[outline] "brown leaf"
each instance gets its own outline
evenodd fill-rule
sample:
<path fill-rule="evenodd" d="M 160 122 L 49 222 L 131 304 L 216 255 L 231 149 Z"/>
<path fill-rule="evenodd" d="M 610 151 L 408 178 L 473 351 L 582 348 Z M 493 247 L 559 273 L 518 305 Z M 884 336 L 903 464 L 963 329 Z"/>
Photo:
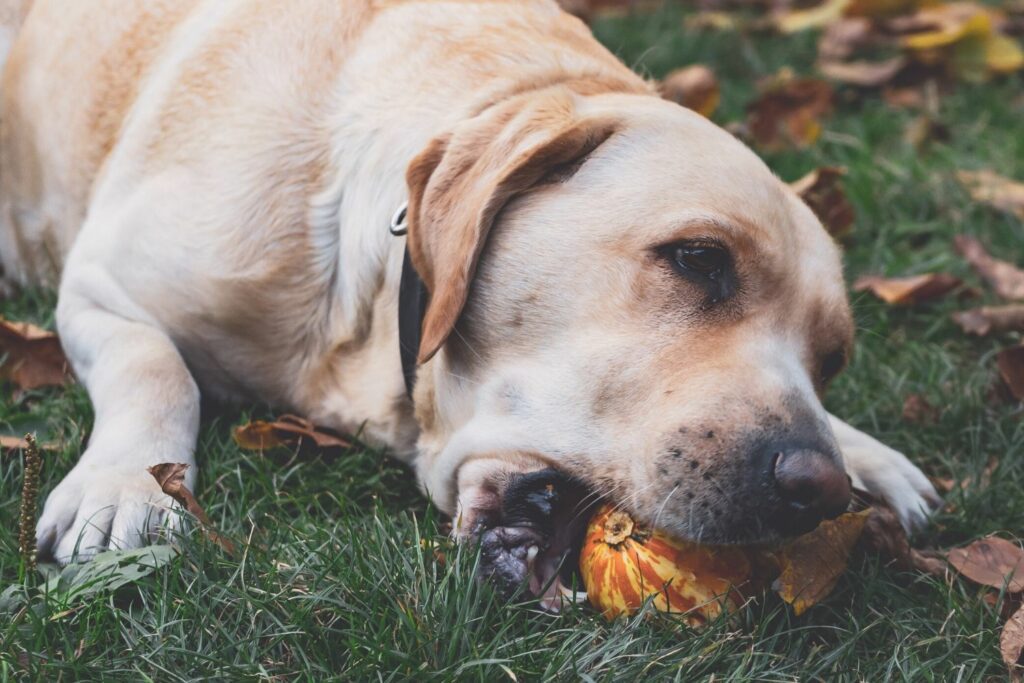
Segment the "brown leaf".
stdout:
<path fill-rule="evenodd" d="M 1002 306 L 982 307 L 952 314 L 952 318 L 966 333 L 981 336 L 985 336 L 991 332 L 1024 331 L 1024 305 L 1020 304 Z"/>
<path fill-rule="evenodd" d="M 962 283 L 957 277 L 943 273 L 933 273 L 907 277 L 887 278 L 876 276 L 861 276 L 854 284 L 853 289 L 858 292 L 868 291 L 887 303 L 895 305 L 915 305 L 944 296 L 961 287 Z"/>
<path fill-rule="evenodd" d="M 789 185 L 803 199 L 819 218 L 827 230 L 833 237 L 840 238 L 847 236 L 852 230 L 855 217 L 854 209 L 847 199 L 840 180 L 845 174 L 845 169 L 834 167 L 821 167 Z"/>
<path fill-rule="evenodd" d="M 56 335 L 29 323 L 8 321 L 0 317 L 0 354 L 5 358 L 0 366 L 0 377 L 11 381 L 22 390 L 29 390 L 46 386 L 59 386 L 65 384 L 70 377 L 69 365 Z"/>
<path fill-rule="evenodd" d="M 883 91 L 882 96 L 886 103 L 895 108 L 900 109 L 910 109 L 924 107 L 926 98 L 922 89 L 915 87 L 886 87 Z"/>
<path fill-rule="evenodd" d="M 955 238 L 954 243 L 958 251 L 978 273 L 984 279 L 990 284 L 998 295 L 1004 298 L 1014 300 L 1024 300 L 1024 271 L 1009 262 L 994 258 L 986 250 L 978 239 L 964 235 L 960 235 Z"/>
<path fill-rule="evenodd" d="M 885 561 L 891 563 L 900 571 L 916 571 L 935 576 L 944 576 L 946 565 L 942 553 L 937 551 L 923 551 L 912 548 L 906 533 L 895 514 L 888 507 L 877 505 L 871 508 L 871 514 L 866 523 L 861 539 L 861 545 L 870 552 L 879 556 Z"/>
<path fill-rule="evenodd" d="M 957 488 L 962 490 L 973 489 L 976 491 L 980 491 L 988 487 L 991 483 L 992 476 L 1001 461 L 993 456 L 977 478 L 972 477 L 968 477 L 961 480 L 959 482 L 950 477 L 942 478 L 935 478 L 932 480 L 937 489 L 947 493 L 952 491 Z"/>
<path fill-rule="evenodd" d="M 234 546 L 228 539 L 224 538 L 211 529 L 209 520 L 205 512 L 184 482 L 184 476 L 190 465 L 181 463 L 165 463 L 148 467 L 147 471 L 151 474 L 160 486 L 163 493 L 169 496 L 184 508 L 200 522 L 209 540 L 219 545 L 230 553 L 234 554 Z"/>
<path fill-rule="evenodd" d="M 822 34 L 818 46 L 818 54 L 821 62 L 841 62 L 849 60 L 856 52 L 860 48 L 871 44 L 875 39 L 872 23 L 869 19 L 860 17 L 842 19 L 829 25 Z"/>
<path fill-rule="evenodd" d="M 1024 184 L 997 174 L 989 170 L 979 171 L 958 171 L 957 176 L 958 180 L 964 185 L 973 199 L 1014 215 L 1024 221 Z"/>
<path fill-rule="evenodd" d="M 948 561 L 958 572 L 972 581 L 1001 590 L 1005 585 L 1008 592 L 1016 593 L 1024 590 L 1024 551 L 1016 543 L 994 536 L 975 541 L 964 548 L 951 549 L 948 554 Z"/>
<path fill-rule="evenodd" d="M 348 448 L 352 446 L 352 442 L 341 435 L 327 429 L 317 427 L 307 419 L 291 415 L 283 415 L 273 422 L 255 421 L 236 427 L 234 431 L 234 439 L 241 448 L 252 450 L 266 450 L 287 445 L 301 445 L 304 438 L 320 448 Z"/>
<path fill-rule="evenodd" d="M 747 126 L 754 141 L 764 149 L 775 150 L 791 147 L 805 147 L 815 142 L 820 136 L 822 129 L 821 118 L 831 112 L 833 107 L 833 90 L 826 81 L 808 78 L 794 78 L 791 74 L 783 73 L 766 85 L 758 98 L 748 106 Z"/>
<path fill-rule="evenodd" d="M 666 76 L 660 87 L 662 97 L 668 100 L 673 101 L 706 117 L 710 117 L 717 108 L 720 101 L 720 90 L 718 81 L 714 73 L 710 68 L 698 64 L 674 70 Z"/>
<path fill-rule="evenodd" d="M 998 370 L 1002 379 L 1012 396 L 1019 401 L 1024 401 L 1024 346 L 1005 348 L 997 354 L 996 360 Z"/>
<path fill-rule="evenodd" d="M 819 63 L 819 69 L 823 75 L 830 79 L 851 85 L 867 88 L 876 88 L 890 83 L 906 66 L 908 62 L 905 57 L 899 56 L 876 62 L 864 60 L 848 61 L 823 61 Z"/>
<path fill-rule="evenodd" d="M 1024 679 L 1024 605 L 1022 605 L 1005 624 L 1000 639 L 1000 649 L 1003 660 L 1010 672 L 1011 680 L 1016 682 Z"/>
<path fill-rule="evenodd" d="M 265 421 L 257 420 L 235 427 L 233 434 L 234 439 L 237 445 L 244 449 L 251 450 L 267 450 L 285 445 L 287 441 L 278 436 L 272 423 Z"/>
<path fill-rule="evenodd" d="M 779 592 L 783 600 L 792 605 L 798 616 L 831 593 L 847 566 L 852 549 L 856 544 L 871 513 L 870 509 L 855 513 L 847 513 L 834 520 L 825 520 L 813 531 L 796 539 L 783 548 L 778 555 L 781 573 L 772 587 Z"/>
<path fill-rule="evenodd" d="M 934 406 L 923 396 L 919 394 L 909 394 L 905 399 L 902 408 L 902 417 L 904 421 L 917 424 L 933 424 L 938 421 L 939 413 L 938 409 Z"/>

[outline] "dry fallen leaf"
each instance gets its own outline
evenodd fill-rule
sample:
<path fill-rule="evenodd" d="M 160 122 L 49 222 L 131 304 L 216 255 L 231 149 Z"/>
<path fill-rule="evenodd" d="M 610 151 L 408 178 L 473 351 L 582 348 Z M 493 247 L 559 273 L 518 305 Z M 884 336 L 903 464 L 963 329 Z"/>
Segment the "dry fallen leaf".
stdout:
<path fill-rule="evenodd" d="M 997 259 L 991 256 L 977 239 L 964 235 L 955 237 L 955 245 L 958 251 L 983 278 L 990 284 L 998 295 L 1004 298 L 1014 300 L 1024 300 L 1024 271 L 1009 262 Z"/>
<path fill-rule="evenodd" d="M 29 323 L 8 321 L 0 317 L 0 353 L 4 358 L 0 368 L 0 376 L 12 382 L 22 390 L 29 390 L 46 386 L 59 386 L 67 382 L 70 377 L 69 365 L 56 335 Z"/>
<path fill-rule="evenodd" d="M 976 491 L 980 491 L 990 487 L 992 476 L 1000 462 L 998 458 L 993 457 L 982 471 L 977 477 L 968 477 L 958 481 L 950 477 L 938 478 L 933 478 L 932 481 L 938 490 L 947 493 L 951 492 L 958 487 L 961 490 L 973 489 Z"/>
<path fill-rule="evenodd" d="M 841 20 L 844 15 L 851 0 L 826 0 L 820 4 L 805 8 L 787 9 L 777 13 L 774 17 L 773 22 L 776 29 L 783 34 L 791 34 L 810 29 L 822 28 Z"/>
<path fill-rule="evenodd" d="M 165 463 L 148 467 L 147 471 L 151 474 L 160 486 L 163 493 L 171 497 L 200 522 L 209 540 L 219 545 L 230 553 L 234 554 L 234 546 L 228 539 L 224 538 L 211 529 L 209 520 L 205 512 L 184 482 L 184 475 L 190 466 L 182 463 Z"/>
<path fill-rule="evenodd" d="M 1003 660 L 1010 672 L 1011 680 L 1017 682 L 1024 679 L 1024 605 L 1022 605 L 1005 624 L 1000 639 L 1000 648 Z"/>
<path fill-rule="evenodd" d="M 962 283 L 957 277 L 943 273 L 933 273 L 916 276 L 887 278 L 877 276 L 865 276 L 858 278 L 853 287 L 856 292 L 869 291 L 887 303 L 895 305 L 914 305 L 944 296 L 961 287 Z"/>
<path fill-rule="evenodd" d="M 847 199 L 842 186 L 841 179 L 845 174 L 845 169 L 834 167 L 823 167 L 813 171 L 802 178 L 790 184 L 792 188 L 816 214 L 832 237 L 841 238 L 847 236 L 852 229 L 855 217 L 854 209 Z"/>
<path fill-rule="evenodd" d="M 668 100 L 673 101 L 706 117 L 710 117 L 717 108 L 720 101 L 720 90 L 718 81 L 714 73 L 709 67 L 697 64 L 675 70 L 668 74 L 661 84 L 661 95 Z"/>
<path fill-rule="evenodd" d="M 746 26 L 746 22 L 736 15 L 728 12 L 720 11 L 704 10 L 687 16 L 683 22 L 686 29 L 690 31 L 701 31 L 705 30 L 718 31 L 735 31 Z"/>
<path fill-rule="evenodd" d="M 999 372 L 1002 379 L 1012 396 L 1019 401 L 1024 401 L 1024 346 L 1018 346 L 1004 349 L 998 353 L 996 359 Z"/>
<path fill-rule="evenodd" d="M 857 513 L 846 514 L 836 519 L 823 522 L 813 531 L 794 540 L 777 554 L 782 572 L 773 585 L 784 601 L 792 605 L 795 613 L 799 615 L 831 593 L 848 563 L 851 552 L 861 535 L 872 512 L 869 508 Z"/>
<path fill-rule="evenodd" d="M 994 536 L 975 541 L 963 548 L 956 548 L 949 551 L 948 562 L 964 576 L 974 582 L 1001 590 L 1005 585 L 1008 592 L 1016 593 L 1024 590 L 1024 551 L 1016 543 Z"/>
<path fill-rule="evenodd" d="M 960 77 L 969 80 L 982 80 L 990 74 L 1009 73 L 1024 68 L 1024 51 L 1015 40 L 1001 33 L 999 15 L 988 8 L 973 2 L 953 2 L 922 9 L 913 15 L 887 24 L 890 29 L 902 34 L 901 45 L 914 54 L 915 58 L 926 63 L 948 63 Z"/>
<path fill-rule="evenodd" d="M 1024 303 L 1004 306 L 984 307 L 953 313 L 952 318 L 966 333 L 980 336 L 984 336 L 992 332 L 1000 333 L 1010 331 L 1024 331 Z"/>
<path fill-rule="evenodd" d="M 907 65 L 907 60 L 902 55 L 881 61 L 869 61 L 865 60 L 847 61 L 821 61 L 818 66 L 821 73 L 829 79 L 856 86 L 867 88 L 876 88 L 890 83 Z"/>
<path fill-rule="evenodd" d="M 923 396 L 919 394 L 909 394 L 905 399 L 902 408 L 902 417 L 904 421 L 917 424 L 933 424 L 937 422 L 939 417 L 939 410 L 934 406 Z"/>
<path fill-rule="evenodd" d="M 957 178 L 965 187 L 973 199 L 1014 215 L 1024 221 L 1024 184 L 998 174 L 988 169 L 978 171 L 957 171 Z"/>
<path fill-rule="evenodd" d="M 901 571 L 917 571 L 935 576 L 945 575 L 946 565 L 943 554 L 938 551 L 924 551 L 912 548 L 906 533 L 895 514 L 888 507 L 877 505 L 869 509 L 871 513 L 865 525 L 861 539 L 861 545 L 872 553 L 891 563 Z"/>
<path fill-rule="evenodd" d="M 925 106 L 926 97 L 924 92 L 921 88 L 913 87 L 885 87 L 882 92 L 882 97 L 885 102 L 892 107 L 898 109 L 918 109 Z"/>
<path fill-rule="evenodd" d="M 303 439 L 307 439 L 320 448 L 348 448 L 352 446 L 352 442 L 339 434 L 327 429 L 317 427 L 307 419 L 291 415 L 282 415 L 273 422 L 255 421 L 236 427 L 233 433 L 235 441 L 240 447 L 250 450 L 266 450 L 287 445 L 301 445 Z"/>
<path fill-rule="evenodd" d="M 747 126 L 754 142 L 764 149 L 777 150 L 792 146 L 800 148 L 812 144 L 819 138 L 822 131 L 821 118 L 832 112 L 834 92 L 826 81 L 809 78 L 796 78 L 786 72 L 772 79 L 765 87 L 757 99 L 748 106 Z"/>

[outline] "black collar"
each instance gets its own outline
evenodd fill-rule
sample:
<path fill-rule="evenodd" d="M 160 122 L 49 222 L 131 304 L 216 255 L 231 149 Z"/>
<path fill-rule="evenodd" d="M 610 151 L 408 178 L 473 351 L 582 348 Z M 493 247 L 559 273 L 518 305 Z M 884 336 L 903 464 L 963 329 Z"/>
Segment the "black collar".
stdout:
<path fill-rule="evenodd" d="M 406 248 L 404 258 L 399 295 L 398 308 L 399 342 L 402 368 L 407 394 L 412 399 L 416 381 L 417 361 L 420 348 L 421 334 L 428 296 L 426 286 L 413 266 L 408 248 Z"/>
<path fill-rule="evenodd" d="M 408 397 L 412 400 L 418 366 L 417 360 L 421 343 L 422 328 L 428 297 L 426 286 L 413 266 L 408 247 L 406 245 L 401 276 L 398 305 L 398 327 L 400 356 L 403 376 Z M 406 236 L 408 231 L 407 216 L 407 205 L 403 205 L 396 213 L 391 222 L 390 231 L 393 236 Z"/>

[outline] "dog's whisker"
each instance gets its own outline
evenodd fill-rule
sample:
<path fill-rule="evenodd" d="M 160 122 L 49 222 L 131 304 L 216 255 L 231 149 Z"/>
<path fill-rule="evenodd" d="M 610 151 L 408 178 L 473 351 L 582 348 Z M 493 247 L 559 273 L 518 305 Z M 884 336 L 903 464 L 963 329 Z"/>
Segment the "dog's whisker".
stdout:
<path fill-rule="evenodd" d="M 459 330 L 456 326 L 453 330 L 454 334 L 462 341 L 464 345 L 478 360 L 483 361 L 483 357 L 476 351 L 465 337 Z"/>
<path fill-rule="evenodd" d="M 459 375 L 447 370 L 443 371 L 449 376 L 460 381 L 477 386 L 482 386 L 482 383 L 463 376 Z"/>
<path fill-rule="evenodd" d="M 675 492 L 679 490 L 680 487 L 677 484 L 666 496 L 659 509 L 656 515 L 652 524 L 653 528 L 657 528 L 661 516 L 670 499 Z"/>

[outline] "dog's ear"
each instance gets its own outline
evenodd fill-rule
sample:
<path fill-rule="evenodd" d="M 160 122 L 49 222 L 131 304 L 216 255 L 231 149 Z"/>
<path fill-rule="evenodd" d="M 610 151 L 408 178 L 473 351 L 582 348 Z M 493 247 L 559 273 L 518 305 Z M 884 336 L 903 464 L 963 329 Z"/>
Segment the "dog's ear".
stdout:
<path fill-rule="evenodd" d="M 464 307 L 475 271 L 489 231 L 499 212 L 514 197 L 531 188 L 551 170 L 571 163 L 589 154 L 615 131 L 611 121 L 582 118 L 576 111 L 571 93 L 547 93 L 523 96 L 493 107 L 432 142 L 411 163 L 406 174 L 409 191 L 409 223 L 408 244 L 413 264 L 431 294 L 424 319 L 418 362 L 426 362 L 440 349 L 452 331 Z"/>

